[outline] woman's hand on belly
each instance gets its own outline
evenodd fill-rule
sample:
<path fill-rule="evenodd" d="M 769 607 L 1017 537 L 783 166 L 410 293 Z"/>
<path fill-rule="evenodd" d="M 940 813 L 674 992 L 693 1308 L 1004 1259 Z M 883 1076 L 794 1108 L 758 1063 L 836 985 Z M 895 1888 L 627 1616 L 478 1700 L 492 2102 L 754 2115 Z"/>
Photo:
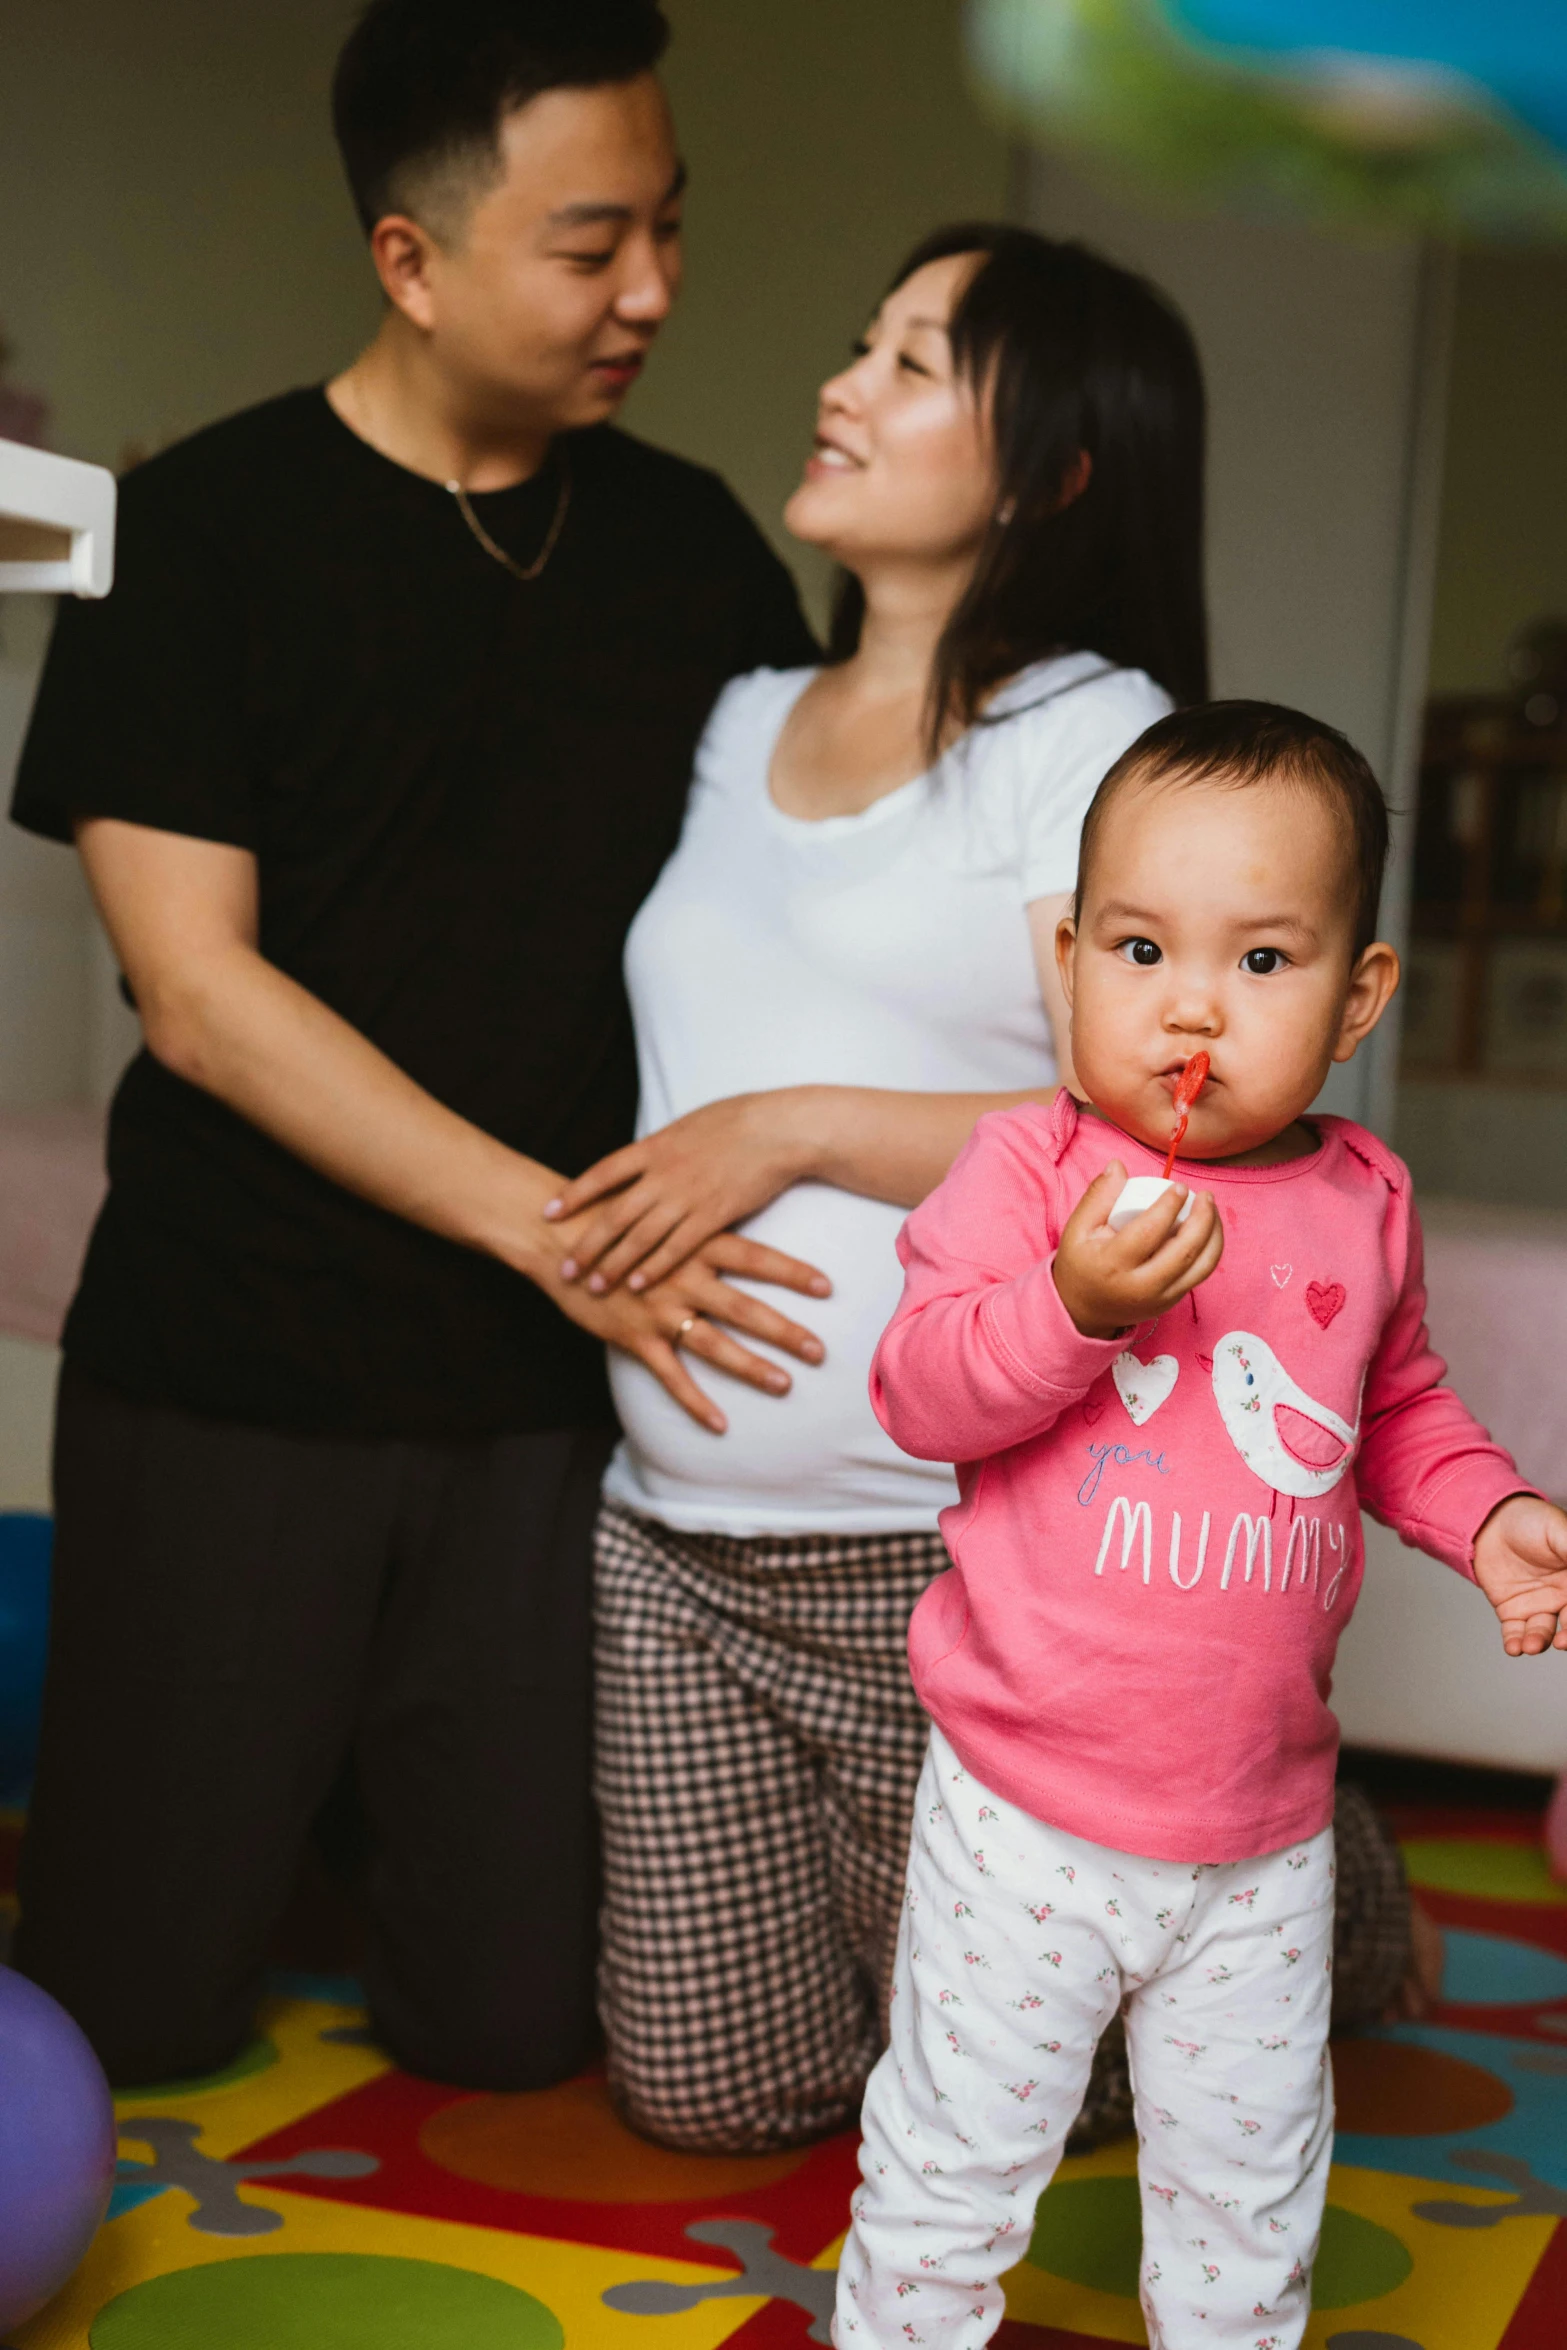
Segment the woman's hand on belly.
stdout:
<path fill-rule="evenodd" d="M 633 1291 L 652 1290 L 710 1241 L 759 1212 L 786 1190 L 815 1171 L 806 1087 L 734 1096 L 705 1106 L 599 1161 L 545 1208 L 546 1218 L 563 1221 L 595 1209 L 562 1257 L 561 1278 L 603 1296 L 624 1281 Z M 735 1248 L 753 1250 L 753 1260 L 726 1263 L 725 1269 L 825 1298 L 832 1285 L 818 1269 L 737 1239 Z"/>
<path fill-rule="evenodd" d="M 753 1217 L 794 1186 L 812 1181 L 886 1204 L 912 1209 L 941 1181 L 981 1115 L 1026 1101 L 1049 1102 L 1054 1085 L 995 1093 L 943 1093 L 820 1084 L 736 1096 L 702 1107 L 596 1164 L 545 1208 L 546 1218 L 585 1217 L 580 1233 L 562 1251 L 561 1278 L 604 1295 L 622 1281 L 634 1288 L 650 1287 L 710 1238 Z M 823 1274 L 792 1261 L 811 1278 L 787 1284 L 825 1298 L 831 1287 Z M 784 1276 L 760 1265 L 737 1268 L 767 1282 Z"/>

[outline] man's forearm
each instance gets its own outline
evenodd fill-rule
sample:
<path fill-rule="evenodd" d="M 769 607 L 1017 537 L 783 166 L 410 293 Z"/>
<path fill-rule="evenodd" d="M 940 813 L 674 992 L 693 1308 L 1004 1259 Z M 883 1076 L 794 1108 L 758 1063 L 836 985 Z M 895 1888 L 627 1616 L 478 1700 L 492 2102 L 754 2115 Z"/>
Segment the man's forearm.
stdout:
<path fill-rule="evenodd" d="M 383 1208 L 464 1245 L 489 1253 L 533 1278 L 554 1274 L 560 1246 L 539 1213 L 561 1185 L 551 1170 L 508 1148 L 438 1102 L 339 1015 L 249 947 L 237 945 L 184 965 L 176 979 L 144 991 L 140 1006 L 150 1050 L 182 1077 L 208 1091 L 325 1176 Z"/>
<path fill-rule="evenodd" d="M 261 956 L 258 864 L 248 849 L 105 818 L 83 818 L 76 833 L 90 885 L 134 993 L 150 1051 L 176 1074 L 218 1099 L 323 1176 L 391 1213 L 500 1261 L 534 1282 L 568 1317 L 600 1341 L 638 1356 L 693 1419 L 721 1432 L 724 1419 L 685 1368 L 684 1351 L 700 1351 L 715 1367 L 773 1393 L 781 1390 L 778 1366 L 738 1341 L 737 1330 L 813 1361 L 820 1354 L 812 1335 L 725 1277 L 729 1272 L 802 1290 L 812 1286 L 812 1270 L 744 1241 L 718 1243 L 655 1295 L 596 1299 L 562 1280 L 560 1258 L 574 1238 L 569 1221 L 546 1224 L 541 1209 L 561 1191 L 561 1178 L 443 1106 L 338 1014 Z"/>

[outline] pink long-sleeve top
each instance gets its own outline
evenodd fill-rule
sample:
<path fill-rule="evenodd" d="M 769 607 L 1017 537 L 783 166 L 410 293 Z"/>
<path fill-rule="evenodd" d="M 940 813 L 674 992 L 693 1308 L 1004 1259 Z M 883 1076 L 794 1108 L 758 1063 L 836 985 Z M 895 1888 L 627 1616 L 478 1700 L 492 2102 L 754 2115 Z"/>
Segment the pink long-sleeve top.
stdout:
<path fill-rule="evenodd" d="M 928 1588 L 911 1621 L 910 1658 L 919 1698 L 970 1770 L 1034 1816 L 1107 1846 L 1152 1857 L 1211 1862 L 1251 1857 L 1314 1834 L 1331 1820 L 1338 1730 L 1328 1704 L 1334 1653 L 1362 1582 L 1360 1506 L 1469 1577 L 1480 1525 L 1524 1481 L 1452 1392 L 1426 1332 L 1421 1240 L 1406 1168 L 1376 1138 L 1344 1118 L 1316 1118 L 1320 1148 L 1284 1165 L 1238 1169 L 1184 1164 L 1180 1179 L 1213 1191 L 1225 1225 L 1218 1270 L 1167 1315 L 1111 1342 L 1081 1336 L 1054 1288 L 1052 1257 L 1071 1209 L 1113 1156 L 1135 1173 L 1158 1171 L 1158 1157 L 1059 1093 L 1049 1109 L 1029 1106 L 984 1117 L 946 1181 L 907 1221 L 899 1241 L 906 1290 L 872 1365 L 871 1401 L 892 1438 L 915 1457 L 957 1462 L 961 1500 L 940 1521 L 954 1565 Z"/>

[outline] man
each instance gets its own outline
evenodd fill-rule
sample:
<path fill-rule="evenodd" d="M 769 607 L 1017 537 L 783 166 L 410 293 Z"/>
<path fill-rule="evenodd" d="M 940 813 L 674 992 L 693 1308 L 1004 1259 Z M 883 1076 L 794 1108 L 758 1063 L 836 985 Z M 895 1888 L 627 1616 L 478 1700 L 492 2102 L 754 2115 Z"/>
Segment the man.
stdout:
<path fill-rule="evenodd" d="M 558 1278 L 573 1230 L 542 1216 L 562 1179 L 629 1135 L 635 1076 L 618 968 L 624 929 L 677 835 L 696 736 L 729 674 L 813 657 L 789 577 L 717 479 L 608 429 L 678 291 L 681 171 L 656 67 L 668 33 L 656 0 L 374 0 L 339 60 L 335 125 L 387 304 L 378 336 L 346 374 L 203 431 L 126 481 L 116 595 L 62 612 L 18 781 L 16 820 L 78 845 L 146 1031 L 112 1113 L 109 1194 L 67 1328 L 56 1441 L 57 1602 L 42 1751 L 24 1866 L 19 1963 L 76 2014 L 120 2085 L 224 2064 L 249 2035 L 269 1941 L 314 1816 L 350 1757 L 370 1828 L 368 1993 L 377 2028 L 403 2064 L 464 2086 L 533 2087 L 574 2070 L 592 2048 L 593 1829 L 588 1794 L 588 1539 L 611 1429 L 601 1343 L 637 1351 L 697 1417 L 715 1416 L 680 1359 L 683 1342 L 766 1385 L 777 1376 L 719 1325 L 799 1348 L 805 1336 L 725 1273 L 807 1285 L 808 1270 L 731 1238 L 660 1290 L 600 1300 Z"/>

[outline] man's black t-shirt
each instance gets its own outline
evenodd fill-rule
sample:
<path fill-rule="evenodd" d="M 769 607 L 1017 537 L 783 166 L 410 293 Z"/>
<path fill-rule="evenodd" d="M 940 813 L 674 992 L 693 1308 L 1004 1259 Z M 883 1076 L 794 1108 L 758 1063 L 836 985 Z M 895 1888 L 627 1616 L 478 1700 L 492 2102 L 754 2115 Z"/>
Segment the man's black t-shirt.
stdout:
<path fill-rule="evenodd" d="M 219 424 L 140 468 L 123 484 L 116 591 L 106 602 L 62 608 L 21 767 L 13 813 L 23 826 L 67 840 L 75 818 L 100 815 L 243 847 L 259 860 L 261 950 L 451 1108 L 518 1150 L 569 1174 L 630 1136 L 636 1077 L 619 961 L 627 926 L 677 838 L 696 740 L 718 690 L 733 673 L 814 657 L 789 575 L 718 478 L 605 427 L 565 442 L 572 485 L 563 531 L 539 580 L 522 585 L 479 546 L 447 491 L 383 458 L 344 427 L 320 391 L 306 389 Z M 110 1121 L 110 1190 L 65 1334 L 69 1357 L 134 1396 L 257 1424 L 336 1435 L 473 1433 L 593 1423 L 610 1415 L 600 1349 L 519 1276 L 351 1196 L 143 1052 L 124 1077 Z M 485 530 L 524 566 L 544 546 L 561 490 L 559 457 L 526 484 L 473 501 Z"/>

